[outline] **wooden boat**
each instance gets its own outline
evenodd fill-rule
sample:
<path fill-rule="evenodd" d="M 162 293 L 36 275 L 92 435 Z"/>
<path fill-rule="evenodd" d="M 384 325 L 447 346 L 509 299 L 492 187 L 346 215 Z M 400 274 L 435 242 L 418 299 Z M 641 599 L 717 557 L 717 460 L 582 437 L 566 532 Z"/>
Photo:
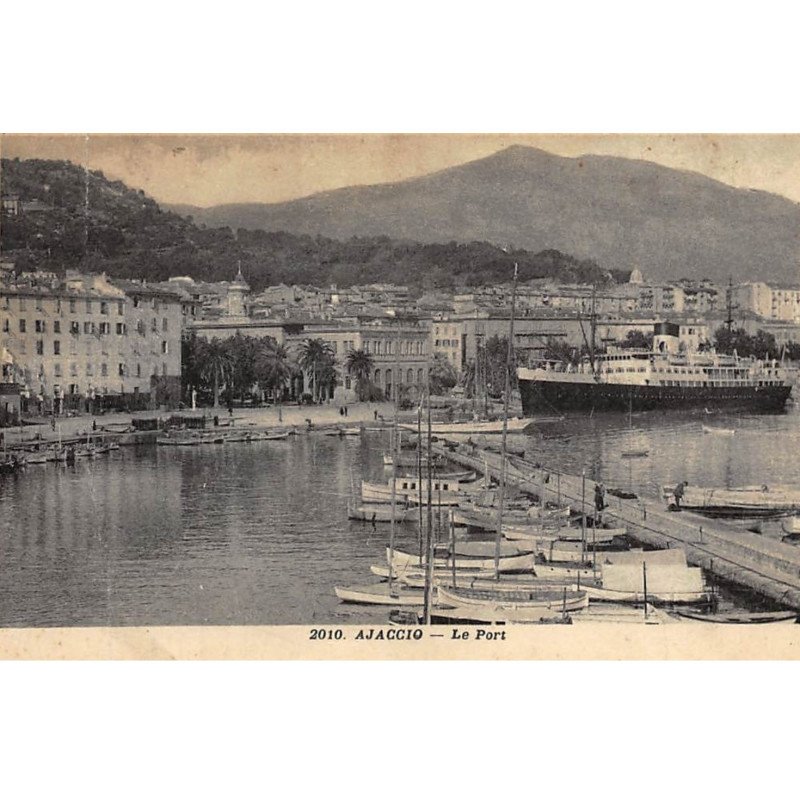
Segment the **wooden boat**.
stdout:
<path fill-rule="evenodd" d="M 720 428 L 708 426 L 703 423 L 702 428 L 704 434 L 712 434 L 720 436 L 734 436 L 736 432 L 735 429 Z"/>
<path fill-rule="evenodd" d="M 156 439 L 158 446 L 196 446 L 200 444 L 202 440 L 198 437 L 190 436 L 180 436 L 182 437 L 166 435 L 168 436 L 161 436 Z"/>
<path fill-rule="evenodd" d="M 644 562 L 646 566 L 646 594 L 645 590 L 645 571 L 640 564 L 601 564 L 601 586 L 587 589 L 592 599 L 611 601 L 621 603 L 638 603 L 646 600 L 670 604 L 694 604 L 707 602 L 709 597 L 700 568 L 679 564 Z"/>
<path fill-rule="evenodd" d="M 608 603 L 596 604 L 592 601 L 591 589 L 589 591 L 590 603 L 588 608 L 570 616 L 572 624 L 599 623 L 630 624 L 644 624 L 648 625 L 661 624 L 669 620 L 663 611 L 648 603 L 646 613 L 642 603 L 638 606 Z"/>
<path fill-rule="evenodd" d="M 649 456 L 649 450 L 645 449 L 640 450 L 635 450 L 623 451 L 621 454 L 621 458 L 628 459 L 640 458 L 644 458 Z"/>
<path fill-rule="evenodd" d="M 783 518 L 781 522 L 781 527 L 784 532 L 789 535 L 800 535 L 800 516 L 796 515 L 793 515 L 788 517 Z"/>
<path fill-rule="evenodd" d="M 800 488 L 796 485 L 765 484 L 760 486 L 746 486 L 729 488 L 685 486 L 680 505 L 681 509 L 694 511 L 712 517 L 751 518 L 787 515 L 796 512 L 800 512 Z M 662 488 L 664 497 L 667 502 L 674 502 L 674 488 L 666 486 Z"/>
<path fill-rule="evenodd" d="M 595 557 L 599 558 L 603 551 L 591 550 L 588 545 L 590 541 L 585 548 L 581 541 L 566 541 L 558 539 L 548 542 L 542 542 L 536 551 L 542 555 L 548 563 L 580 562 L 582 558 L 589 559 Z"/>
<path fill-rule="evenodd" d="M 572 588 L 573 581 L 543 578 L 527 573 L 508 573 L 497 575 L 492 571 L 455 569 L 455 584 L 452 567 L 435 569 L 432 576 L 434 584 L 442 583 L 462 587 L 489 589 L 496 587 L 499 581 L 502 586 L 523 591 L 534 589 Z M 424 566 L 420 567 L 418 563 L 402 570 L 395 569 L 392 574 L 393 580 L 411 587 L 424 588 L 426 578 Z M 388 579 L 390 573 L 388 565 L 373 565 L 369 568 L 373 574 L 383 579 Z M 592 579 L 587 578 L 581 580 L 581 585 L 590 583 Z"/>
<path fill-rule="evenodd" d="M 488 588 L 455 587 L 441 584 L 437 585 L 438 606 L 443 607 L 451 607 L 478 606 L 492 608 L 535 609 L 555 610 L 564 613 L 585 608 L 590 604 L 585 590 L 574 590 L 546 588 L 533 588 L 526 590 L 502 586 L 499 582 L 496 587 Z"/>
<path fill-rule="evenodd" d="M 499 571 L 504 573 L 523 572 L 530 572 L 533 568 L 535 558 L 533 554 L 523 554 L 519 555 L 503 556 L 499 559 Z M 455 569 L 494 571 L 495 567 L 495 558 L 482 557 L 455 556 Z M 394 549 L 393 558 L 389 562 L 389 552 L 387 548 L 387 563 L 391 564 L 393 570 L 399 572 L 409 567 L 419 567 L 419 555 L 408 553 Z M 453 567 L 453 558 L 434 557 L 433 569 L 446 569 Z"/>
<path fill-rule="evenodd" d="M 391 522 L 392 516 L 391 504 L 379 503 L 381 504 L 348 504 L 348 519 L 357 520 L 368 522 Z M 402 522 L 411 514 L 416 512 L 402 507 L 396 504 L 394 512 L 395 522 Z"/>
<path fill-rule="evenodd" d="M 486 606 L 465 606 L 454 608 L 448 608 L 437 606 L 431 609 L 431 624 L 458 625 L 483 625 L 532 624 L 570 624 L 571 616 L 560 611 L 542 608 L 515 608 L 502 604 L 498 604 L 492 607 Z"/>
<path fill-rule="evenodd" d="M 435 436 L 467 434 L 501 434 L 503 430 L 503 419 L 497 420 L 441 423 L 432 423 L 430 432 Z M 508 420 L 507 427 L 508 433 L 522 433 L 532 424 L 529 419 L 513 418 Z M 403 424 L 399 427 L 409 430 L 416 431 L 416 425 Z"/>
<path fill-rule="evenodd" d="M 580 581 L 581 585 L 586 581 L 597 579 L 598 571 L 594 569 L 591 562 L 568 562 L 556 563 L 536 561 L 533 568 L 533 572 L 536 577 L 553 581 L 556 580 L 570 584 Z"/>
<path fill-rule="evenodd" d="M 494 558 L 497 546 L 496 541 L 457 541 L 450 545 L 442 545 L 435 549 L 435 554 L 447 558 L 451 557 L 453 550 L 457 556 L 489 558 Z M 500 557 L 505 557 L 535 552 L 532 548 L 523 544 L 500 541 Z"/>
<path fill-rule="evenodd" d="M 433 504 L 440 505 L 457 505 L 464 500 L 472 490 L 471 481 L 463 481 L 456 478 L 452 479 L 445 477 L 433 477 L 432 482 L 432 490 L 431 499 Z M 426 477 L 424 477 L 421 485 L 417 476 L 396 476 L 395 481 L 395 499 L 401 503 L 413 503 L 419 505 L 427 505 L 428 499 Z M 361 488 L 362 500 L 368 501 L 387 502 L 392 500 L 392 490 L 391 481 L 384 484 L 366 481 L 362 481 Z"/>
<path fill-rule="evenodd" d="M 378 583 L 359 586 L 341 587 L 337 586 L 334 590 L 337 597 L 344 602 L 371 605 L 411 606 L 422 606 L 424 602 L 424 593 L 418 590 L 402 587 L 394 584 L 390 587 L 389 583 Z"/>
<path fill-rule="evenodd" d="M 25 452 L 24 457 L 27 465 L 39 464 L 43 464 L 53 460 L 52 456 L 53 454 L 53 450 L 39 450 L 37 451 L 29 451 Z"/>
<path fill-rule="evenodd" d="M 626 535 L 627 529 L 623 527 L 619 528 L 586 527 L 585 532 L 579 527 L 566 527 L 559 529 L 559 537 L 562 541 L 569 542 L 580 542 L 585 539 L 587 545 L 603 545 L 610 544 L 614 538 Z"/>
<path fill-rule="evenodd" d="M 357 436 L 361 434 L 361 427 L 337 427 L 337 428 L 322 431 L 325 436 L 337 436 L 341 437 L 348 436 Z"/>
<path fill-rule="evenodd" d="M 744 612 L 709 614 L 675 609 L 674 614 L 682 619 L 696 622 L 718 624 L 798 624 L 798 612 L 790 611 L 766 612 Z"/>
<path fill-rule="evenodd" d="M 287 439 L 293 433 L 290 431 L 278 431 L 276 432 L 266 432 L 259 436 L 259 440 L 272 441 L 282 441 Z"/>

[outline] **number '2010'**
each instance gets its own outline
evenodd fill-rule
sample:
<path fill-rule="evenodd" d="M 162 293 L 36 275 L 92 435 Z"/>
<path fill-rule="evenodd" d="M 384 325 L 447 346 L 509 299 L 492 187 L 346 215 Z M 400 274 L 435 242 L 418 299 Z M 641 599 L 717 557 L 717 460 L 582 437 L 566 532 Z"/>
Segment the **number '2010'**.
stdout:
<path fill-rule="evenodd" d="M 310 640 L 339 640 L 343 639 L 343 631 L 340 629 L 332 629 L 334 630 L 312 628 L 310 631 Z"/>

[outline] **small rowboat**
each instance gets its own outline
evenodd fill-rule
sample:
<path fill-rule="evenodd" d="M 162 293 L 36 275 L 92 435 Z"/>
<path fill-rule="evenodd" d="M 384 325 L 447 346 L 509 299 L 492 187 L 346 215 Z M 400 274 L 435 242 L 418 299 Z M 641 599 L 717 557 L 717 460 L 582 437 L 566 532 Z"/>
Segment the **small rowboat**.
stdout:
<path fill-rule="evenodd" d="M 394 584 L 390 587 L 389 583 L 379 583 L 359 586 L 343 587 L 336 586 L 334 590 L 337 597 L 344 602 L 371 605 L 411 606 L 422 606 L 424 602 L 424 592 Z"/>
<path fill-rule="evenodd" d="M 282 441 L 288 439 L 291 432 L 289 431 L 283 431 L 279 432 L 267 432 L 257 438 L 260 440 L 273 441 L 281 440 Z"/>
<path fill-rule="evenodd" d="M 327 436 L 357 436 L 361 434 L 361 427 L 337 427 L 336 429 L 324 430 L 323 434 Z"/>
<path fill-rule="evenodd" d="M 588 607 L 589 600 L 585 590 L 576 590 L 544 588 L 519 589 L 511 587 L 507 588 L 499 584 L 493 588 L 467 588 L 438 585 L 438 606 L 462 607 L 467 606 L 478 606 L 490 608 L 533 609 L 553 610 L 562 612 L 575 611 Z"/>
<path fill-rule="evenodd" d="M 684 619 L 696 622 L 723 624 L 797 624 L 799 615 L 794 611 L 738 613 L 706 614 L 676 609 L 675 614 Z"/>
<path fill-rule="evenodd" d="M 508 573 L 513 572 L 529 572 L 533 569 L 535 558 L 533 554 L 524 554 L 500 557 L 498 567 L 500 572 Z M 455 568 L 460 569 L 486 571 L 495 571 L 495 558 L 455 556 Z M 401 572 L 407 567 L 419 567 L 419 555 L 394 550 L 391 565 L 394 571 Z M 445 569 L 453 566 L 454 558 L 434 557 L 434 569 Z M 389 551 L 387 547 L 387 563 L 389 563 Z"/>
<path fill-rule="evenodd" d="M 800 536 L 800 516 L 795 515 L 782 519 L 781 524 L 782 530 L 787 534 L 791 536 Z"/>
<path fill-rule="evenodd" d="M 593 545 L 610 544 L 615 537 L 624 536 L 627 532 L 627 528 L 600 528 L 586 527 L 585 532 L 580 528 L 574 528 L 571 527 L 559 529 L 559 538 L 564 541 L 575 542 L 580 542 L 585 540 L 588 545 Z"/>
<path fill-rule="evenodd" d="M 570 624 L 571 620 L 570 616 L 558 611 L 541 608 L 514 608 L 500 604 L 494 607 L 472 606 L 465 606 L 454 608 L 435 607 L 431 612 L 431 624 L 457 625 L 462 624 L 487 625 L 525 624 Z"/>
<path fill-rule="evenodd" d="M 644 458 L 649 456 L 649 450 L 645 449 L 641 450 L 637 450 L 623 451 L 621 454 L 621 458 L 629 459 L 636 458 Z"/>

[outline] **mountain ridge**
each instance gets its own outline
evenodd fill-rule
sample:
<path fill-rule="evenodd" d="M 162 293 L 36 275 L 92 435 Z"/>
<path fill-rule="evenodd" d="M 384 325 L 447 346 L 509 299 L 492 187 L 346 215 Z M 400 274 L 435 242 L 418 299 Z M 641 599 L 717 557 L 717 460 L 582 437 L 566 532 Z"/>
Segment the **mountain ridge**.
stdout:
<path fill-rule="evenodd" d="M 751 277 L 755 267 L 767 280 L 797 280 L 800 260 L 800 205 L 784 197 L 761 190 L 735 187 L 695 171 L 665 167 L 654 162 L 606 155 L 560 156 L 523 145 L 515 145 L 482 158 L 397 182 L 338 188 L 279 203 L 236 203 L 204 209 L 184 206 L 178 207 L 197 221 L 209 224 L 347 239 L 352 236 L 382 236 L 419 241 L 486 241 L 497 245 L 512 244 L 533 251 L 553 249 L 596 260 L 603 267 L 627 271 L 639 267 L 650 280 L 670 280 L 693 272 L 723 283 L 731 276 L 742 281 Z"/>

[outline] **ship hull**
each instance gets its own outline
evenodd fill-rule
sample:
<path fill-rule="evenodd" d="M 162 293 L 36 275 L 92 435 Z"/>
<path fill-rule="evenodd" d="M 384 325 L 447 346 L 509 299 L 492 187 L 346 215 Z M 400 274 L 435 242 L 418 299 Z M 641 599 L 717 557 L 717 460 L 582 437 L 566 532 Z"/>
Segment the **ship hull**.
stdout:
<path fill-rule="evenodd" d="M 520 379 L 519 383 L 524 416 L 532 416 L 543 412 L 562 411 L 644 411 L 662 409 L 703 407 L 774 411 L 783 409 L 791 391 L 791 386 L 746 386 L 724 387 L 639 385 L 568 381 Z"/>

